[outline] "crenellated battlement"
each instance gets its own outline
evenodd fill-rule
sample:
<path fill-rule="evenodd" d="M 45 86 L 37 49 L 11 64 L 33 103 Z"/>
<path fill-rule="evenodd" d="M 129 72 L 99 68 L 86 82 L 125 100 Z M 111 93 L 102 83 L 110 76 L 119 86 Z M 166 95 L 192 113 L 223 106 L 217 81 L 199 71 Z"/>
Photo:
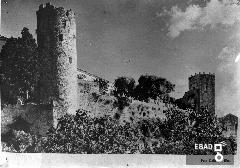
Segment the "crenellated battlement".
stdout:
<path fill-rule="evenodd" d="M 40 12 L 54 11 L 56 8 L 52 5 L 49 3 L 44 4 L 46 5 L 42 4 L 39 6 L 39 11 L 38 9 L 37 13 Z"/>
<path fill-rule="evenodd" d="M 195 74 L 190 76 L 189 78 L 192 78 L 200 76 L 203 77 L 209 78 L 210 77 L 214 77 L 215 79 L 215 73 L 212 73 L 208 72 L 210 73 L 200 72 L 199 73 L 195 73 Z"/>
<path fill-rule="evenodd" d="M 51 13 L 52 17 L 59 16 L 61 15 L 61 17 L 65 16 L 63 17 L 73 18 L 75 17 L 75 13 L 71 10 L 72 9 L 66 10 L 62 7 L 54 7 L 56 6 L 49 4 L 51 3 L 49 3 L 44 4 L 46 5 L 42 4 L 39 6 L 39 10 L 37 11 L 37 15 L 40 15 L 38 14 L 43 13 L 44 15 L 48 15 L 46 14 Z"/>

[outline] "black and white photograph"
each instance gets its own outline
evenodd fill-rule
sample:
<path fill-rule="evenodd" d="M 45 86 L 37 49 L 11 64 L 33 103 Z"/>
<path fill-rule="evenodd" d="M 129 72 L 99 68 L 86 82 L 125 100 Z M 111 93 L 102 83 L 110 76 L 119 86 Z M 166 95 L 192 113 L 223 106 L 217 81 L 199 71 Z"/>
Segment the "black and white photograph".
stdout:
<path fill-rule="evenodd" d="M 132 157 L 152 156 L 156 159 L 161 157 L 184 156 L 184 165 L 235 165 L 237 150 L 238 119 L 240 112 L 240 0 L 1 0 L 0 63 L 1 151 L 7 155 L 32 156 L 43 156 L 82 157 L 107 156 Z M 148 167 L 139 163 L 144 161 L 135 159 L 137 163 L 124 163 L 123 167 Z M 0 167 L 11 167 L 11 161 L 6 157 Z M 60 158 L 54 167 L 62 167 L 56 165 L 65 163 Z M 108 167 L 117 167 L 117 165 L 112 165 Z"/>

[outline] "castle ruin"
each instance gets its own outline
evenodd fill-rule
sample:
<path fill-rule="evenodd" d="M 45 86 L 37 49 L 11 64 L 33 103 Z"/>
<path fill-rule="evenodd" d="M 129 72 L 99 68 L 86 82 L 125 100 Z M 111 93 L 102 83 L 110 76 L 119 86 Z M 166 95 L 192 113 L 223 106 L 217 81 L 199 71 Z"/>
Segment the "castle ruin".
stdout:
<path fill-rule="evenodd" d="M 62 7 L 56 8 L 48 2 L 45 7 L 42 5 L 39 6 L 39 10 L 36 12 L 37 16 L 37 41 L 43 62 L 41 64 L 40 78 L 38 88 L 38 95 L 42 102 L 47 103 L 53 101 L 55 107 L 59 106 L 56 116 L 58 118 L 66 112 L 71 114 L 76 111 L 78 107 L 77 96 L 77 61 L 76 38 L 76 31 L 75 14 L 70 10 L 65 10 Z"/>
<path fill-rule="evenodd" d="M 196 112 L 201 112 L 201 110 L 206 109 L 212 114 L 214 115 L 215 113 L 215 75 L 210 73 L 209 74 L 203 73 L 199 73 L 189 77 L 189 91 L 188 91 L 184 94 L 183 98 L 179 99 L 179 101 L 187 107 L 193 108 Z"/>
<path fill-rule="evenodd" d="M 2 116 L 7 118 L 6 121 L 9 120 L 19 115 L 31 124 L 31 132 L 38 134 L 45 135 L 50 127 L 57 124 L 57 119 L 67 113 L 74 115 L 77 109 L 81 108 L 81 99 L 84 91 L 92 89 L 101 92 L 102 88 L 97 81 L 100 81 L 111 87 L 111 83 L 108 81 L 99 77 L 77 68 L 76 30 L 75 15 L 73 11 L 65 9 L 61 7 L 57 8 L 49 3 L 45 5 L 40 5 L 38 11 L 36 12 L 37 18 L 37 41 L 40 55 L 42 59 L 40 71 L 40 78 L 36 90 L 36 94 L 39 99 L 39 104 L 22 105 L 12 106 L 3 109 Z M 215 114 L 215 74 L 210 74 L 200 73 L 189 77 L 189 91 L 184 94 L 180 101 L 199 112 L 203 109 L 208 109 L 210 113 Z M 6 39 L 1 37 L 0 41 L 5 43 Z M 3 128 L 6 128 L 8 123 L 6 122 Z M 9 111 L 12 112 L 10 115 Z"/>
<path fill-rule="evenodd" d="M 39 51 L 38 51 L 41 58 L 40 67 L 40 77 L 35 90 L 36 103 L 9 105 L 2 109 L 2 119 L 3 117 L 2 127 L 3 133 L 8 130 L 7 125 L 11 124 L 14 119 L 19 116 L 28 122 L 31 126 L 30 131 L 36 134 L 45 135 L 48 130 L 51 126 L 56 126 L 58 121 L 57 120 L 65 114 L 75 114 L 77 109 L 83 108 L 81 102 L 83 94 L 83 90 L 88 90 L 89 92 L 93 90 L 101 93 L 109 86 L 110 82 L 99 77 L 77 68 L 76 30 L 75 13 L 70 10 L 66 10 L 62 7 L 55 7 L 49 3 L 45 5 L 40 5 L 38 11 L 36 12 L 37 18 L 37 40 Z M 1 40 L 4 44 L 6 40 Z"/>

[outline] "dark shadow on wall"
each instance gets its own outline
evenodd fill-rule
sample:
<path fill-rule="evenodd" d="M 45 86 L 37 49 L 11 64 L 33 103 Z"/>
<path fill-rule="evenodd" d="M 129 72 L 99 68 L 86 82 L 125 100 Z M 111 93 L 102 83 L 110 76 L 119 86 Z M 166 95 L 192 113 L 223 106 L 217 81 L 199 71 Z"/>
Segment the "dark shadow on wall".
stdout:
<path fill-rule="evenodd" d="M 29 131 L 30 133 L 30 128 L 32 124 L 28 123 L 25 119 L 20 116 L 17 116 L 14 120 L 14 122 L 8 125 L 9 128 L 17 131 L 21 131 L 21 130 L 28 133 Z"/>
<path fill-rule="evenodd" d="M 1 134 L 1 139 L 3 143 L 4 141 L 7 145 L 11 144 L 15 144 L 13 142 L 15 141 L 14 136 L 15 138 L 14 131 L 14 130 L 19 131 L 23 131 L 27 133 L 31 132 L 30 131 L 31 125 L 33 125 L 29 123 L 24 119 L 20 116 L 18 116 L 14 119 L 13 123 L 12 123 L 6 126 L 10 129 L 5 133 Z"/>

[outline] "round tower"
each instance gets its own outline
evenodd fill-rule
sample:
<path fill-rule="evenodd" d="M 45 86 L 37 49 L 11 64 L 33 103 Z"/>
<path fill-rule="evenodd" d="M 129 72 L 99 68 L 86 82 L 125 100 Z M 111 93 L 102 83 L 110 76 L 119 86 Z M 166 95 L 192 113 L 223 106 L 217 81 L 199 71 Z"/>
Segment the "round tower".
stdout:
<path fill-rule="evenodd" d="M 58 108 L 57 114 L 55 114 L 57 118 L 61 117 L 64 113 L 68 113 L 75 114 L 77 107 L 77 61 L 76 38 L 76 31 L 75 14 L 70 10 L 65 10 L 61 7 L 57 8 L 49 3 L 45 5 L 40 5 L 38 11 L 36 12 L 37 16 L 37 40 L 41 59 L 40 68 L 39 93 L 38 95 L 41 102 L 53 102 L 55 105 L 55 109 Z"/>
<path fill-rule="evenodd" d="M 199 103 L 195 106 L 199 108 L 196 110 L 201 110 L 202 108 L 206 109 L 206 108 L 213 114 L 215 114 L 215 75 L 210 73 L 208 74 L 202 73 L 198 73 L 200 74 L 196 74 L 193 76 L 189 77 L 189 90 L 192 91 L 197 91 L 199 95 L 198 96 L 198 100 L 195 102 Z"/>

